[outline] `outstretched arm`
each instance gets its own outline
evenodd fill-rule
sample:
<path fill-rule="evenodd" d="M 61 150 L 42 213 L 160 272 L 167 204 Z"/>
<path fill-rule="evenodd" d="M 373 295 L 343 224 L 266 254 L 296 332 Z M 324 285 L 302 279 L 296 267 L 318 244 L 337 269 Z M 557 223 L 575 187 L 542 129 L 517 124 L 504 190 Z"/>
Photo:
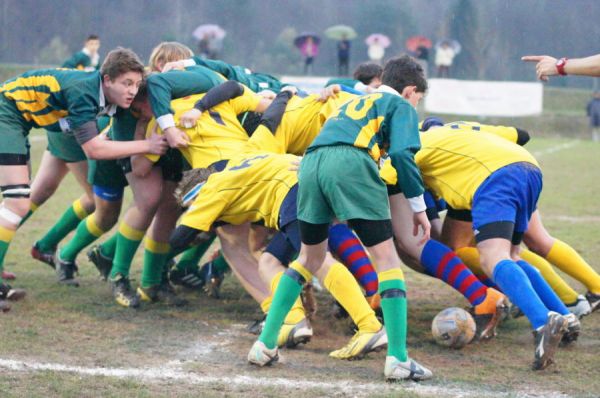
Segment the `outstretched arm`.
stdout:
<path fill-rule="evenodd" d="M 565 73 L 571 75 L 600 76 L 600 54 L 586 57 L 587 58 L 568 59 L 564 67 Z M 548 77 L 551 76 L 560 75 L 556 66 L 558 59 L 550 56 L 544 55 L 541 56 L 536 55 L 532 56 L 526 56 L 522 57 L 522 60 L 528 62 L 536 62 L 536 73 L 539 80 L 548 81 Z"/>

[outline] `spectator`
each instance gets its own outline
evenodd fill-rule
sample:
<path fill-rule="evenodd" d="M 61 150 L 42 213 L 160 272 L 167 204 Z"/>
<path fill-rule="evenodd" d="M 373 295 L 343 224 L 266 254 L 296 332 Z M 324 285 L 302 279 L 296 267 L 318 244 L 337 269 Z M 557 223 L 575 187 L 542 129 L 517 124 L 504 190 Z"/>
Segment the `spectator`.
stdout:
<path fill-rule="evenodd" d="M 369 45 L 368 52 L 369 59 L 374 62 L 380 65 L 381 65 L 385 54 L 385 48 L 382 44 L 378 38 L 375 38 L 371 44 Z"/>
<path fill-rule="evenodd" d="M 345 37 L 337 43 L 338 59 L 338 76 L 346 76 L 349 74 L 349 70 L 350 48 L 351 44 L 349 40 Z"/>
<path fill-rule="evenodd" d="M 444 78 L 442 77 L 449 78 L 450 76 L 449 71 L 454 59 L 455 55 L 456 55 L 454 50 L 446 40 L 436 49 L 435 62 L 436 67 L 437 65 L 437 77 Z"/>
<path fill-rule="evenodd" d="M 593 97 L 587 105 L 587 114 L 590 119 L 590 123 L 592 134 L 592 140 L 596 142 L 600 141 L 600 91 L 595 91 Z"/>
<path fill-rule="evenodd" d="M 314 58 L 318 53 L 318 46 L 314 41 L 313 37 L 309 36 L 304 42 L 301 48 L 301 51 L 305 58 L 304 72 L 305 76 L 311 74 Z"/>

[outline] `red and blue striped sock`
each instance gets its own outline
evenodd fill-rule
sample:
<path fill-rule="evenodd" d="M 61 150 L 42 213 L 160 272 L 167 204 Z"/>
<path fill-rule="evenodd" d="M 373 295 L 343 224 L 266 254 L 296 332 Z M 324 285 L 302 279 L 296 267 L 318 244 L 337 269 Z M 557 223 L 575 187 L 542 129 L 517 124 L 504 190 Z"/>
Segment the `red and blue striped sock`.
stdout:
<path fill-rule="evenodd" d="M 439 242 L 434 240 L 429 240 L 424 247 L 421 256 L 421 263 L 428 274 L 437 278 L 443 281 L 458 291 L 474 306 L 479 304 L 484 301 L 487 291 L 487 287 L 482 283 L 451 249 Z"/>
<path fill-rule="evenodd" d="M 337 255 L 350 271 L 364 289 L 367 297 L 371 296 L 378 292 L 378 281 L 377 274 L 367 254 L 359 240 L 348 226 L 344 224 L 338 224 L 331 227 L 329 231 L 329 247 L 331 251 Z"/>

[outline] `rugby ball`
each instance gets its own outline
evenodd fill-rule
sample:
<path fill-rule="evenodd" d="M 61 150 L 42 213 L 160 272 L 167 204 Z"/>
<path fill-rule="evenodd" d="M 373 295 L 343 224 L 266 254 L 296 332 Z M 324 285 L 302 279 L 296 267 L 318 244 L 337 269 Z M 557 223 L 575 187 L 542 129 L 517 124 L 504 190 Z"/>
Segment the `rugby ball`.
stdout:
<path fill-rule="evenodd" d="M 476 329 L 476 325 L 474 319 L 468 312 L 463 309 L 455 307 L 450 307 L 437 314 L 433 320 L 431 328 L 434 339 L 440 345 L 452 348 L 459 349 L 463 347 L 472 341 L 475 335 Z"/>

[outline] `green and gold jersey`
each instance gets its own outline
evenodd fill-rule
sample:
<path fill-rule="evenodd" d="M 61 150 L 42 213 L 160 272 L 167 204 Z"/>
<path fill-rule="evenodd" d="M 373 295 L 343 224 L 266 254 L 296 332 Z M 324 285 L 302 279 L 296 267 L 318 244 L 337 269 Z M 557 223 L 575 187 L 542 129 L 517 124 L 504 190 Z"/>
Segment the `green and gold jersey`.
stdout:
<path fill-rule="evenodd" d="M 262 98 L 245 86 L 243 94 L 232 99 L 221 103 L 202 113 L 195 126 L 191 128 L 185 128 L 179 124 L 179 119 L 182 114 L 193 108 L 195 103 L 201 99 L 205 94 L 198 94 L 178 99 L 171 102 L 171 107 L 175 112 L 174 119 L 179 128 L 187 134 L 190 140 L 188 147 L 179 149 L 192 168 L 203 168 L 222 160 L 227 160 L 241 153 L 248 140 L 248 135 L 238 120 L 237 116 L 242 113 L 255 110 Z M 147 136 L 155 131 L 162 133 L 160 129 L 156 127 L 156 120 L 152 118 L 147 128 Z M 147 154 L 147 158 L 154 162 L 158 161 L 160 155 L 153 155 Z"/>
<path fill-rule="evenodd" d="M 191 59 L 198 65 L 200 65 L 210 69 L 222 75 L 229 80 L 234 80 L 243 84 L 255 92 L 259 92 L 267 89 L 278 93 L 284 85 L 276 78 L 270 75 L 261 73 L 256 73 L 245 67 L 232 65 L 219 60 L 206 59 L 196 56 Z"/>
<path fill-rule="evenodd" d="M 88 72 L 66 69 L 44 69 L 30 71 L 3 83 L 0 87 L 0 94 L 13 101 L 23 117 L 33 127 L 38 127 L 53 131 L 70 132 L 76 130 L 87 122 L 94 121 L 99 114 L 114 113 L 116 106 L 108 106 L 101 88 L 101 77 L 99 72 Z"/>
<path fill-rule="evenodd" d="M 86 51 L 82 50 L 73 54 L 70 58 L 65 61 L 61 67 L 66 68 L 89 71 L 99 70 L 100 64 L 99 58 L 97 55 L 94 60 Z"/>
<path fill-rule="evenodd" d="M 289 170 L 292 163 L 298 160 L 297 156 L 268 153 L 255 153 L 236 156 L 230 160 L 225 170 L 212 174 L 201 188 L 197 197 L 188 210 L 182 217 L 181 224 L 204 231 L 209 231 L 216 221 L 221 221 L 235 225 L 239 225 L 248 222 L 264 221 L 266 227 L 278 229 L 279 210 L 286 196 L 294 185 L 298 183 L 297 172 Z"/>
<path fill-rule="evenodd" d="M 381 155 L 387 153 L 398 174 L 398 185 L 407 198 L 418 197 L 424 193 L 423 182 L 413 157 L 420 147 L 420 142 L 418 128 L 418 116 L 412 105 L 394 92 L 378 92 L 370 94 L 359 96 L 341 106 L 338 113 L 331 116 L 325 123 L 321 132 L 309 147 L 307 153 L 322 146 L 349 145 L 366 149 L 374 160 L 379 162 Z M 382 86 L 381 90 L 389 91 L 393 89 Z"/>

